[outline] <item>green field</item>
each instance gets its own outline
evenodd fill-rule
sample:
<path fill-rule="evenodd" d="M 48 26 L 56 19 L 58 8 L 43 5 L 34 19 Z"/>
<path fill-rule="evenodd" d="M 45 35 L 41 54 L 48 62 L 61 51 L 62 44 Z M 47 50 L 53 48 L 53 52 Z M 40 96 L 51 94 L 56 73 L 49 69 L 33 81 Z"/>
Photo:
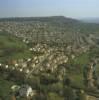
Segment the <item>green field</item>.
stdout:
<path fill-rule="evenodd" d="M 3 98 L 5 100 L 10 100 L 9 97 L 10 99 L 10 95 L 11 89 L 10 89 L 13 84 L 14 86 L 14 82 L 5 80 L 0 76 L 0 98 Z"/>
<path fill-rule="evenodd" d="M 5 33 L 0 33 L 0 62 L 6 62 L 8 60 L 13 59 L 17 59 L 31 57 L 31 52 L 27 49 L 29 49 L 27 45 L 28 44 L 23 43 L 22 40 L 21 40 L 18 38 L 9 34 Z"/>

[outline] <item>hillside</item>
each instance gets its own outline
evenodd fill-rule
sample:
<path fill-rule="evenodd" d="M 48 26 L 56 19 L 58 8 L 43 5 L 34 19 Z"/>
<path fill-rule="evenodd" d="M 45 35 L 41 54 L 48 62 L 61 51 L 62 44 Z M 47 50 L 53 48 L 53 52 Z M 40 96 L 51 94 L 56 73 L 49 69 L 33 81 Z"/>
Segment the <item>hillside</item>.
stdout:
<path fill-rule="evenodd" d="M 22 39 L 16 38 L 18 37 L 12 36 L 12 35 L 5 32 L 1 33 L 3 32 L 0 32 L 0 62 L 8 63 L 6 62 L 9 61 L 13 59 L 26 58 L 31 56 L 31 54 L 32 53 L 28 52 L 28 46 L 24 43 L 20 40 Z"/>
<path fill-rule="evenodd" d="M 97 17 L 91 17 L 93 18 L 88 17 L 90 18 L 85 18 L 79 19 L 82 21 L 88 23 L 94 23 L 99 24 L 99 18 Z"/>
<path fill-rule="evenodd" d="M 47 22 L 57 22 L 57 21 L 61 23 L 65 22 L 63 23 L 70 22 L 78 22 L 76 21 L 78 20 L 74 19 L 68 17 L 60 16 L 53 16 L 49 17 L 18 17 L 6 18 L 2 18 L 1 17 L 0 22 L 9 21 L 23 22 L 24 21 L 34 21 Z"/>
<path fill-rule="evenodd" d="M 3 30 L 7 31 L 12 34 L 26 39 L 26 38 L 34 42 L 47 43 L 56 43 L 60 44 L 67 43 L 77 46 L 78 45 L 95 44 L 97 42 L 98 44 L 99 40 L 95 40 L 97 36 L 99 37 L 98 33 L 99 31 L 99 25 L 97 24 L 93 24 L 83 23 L 80 21 L 74 19 L 68 18 L 61 16 L 56 16 L 52 17 L 45 17 L 23 18 L 14 18 L 0 19 L 0 24 L 1 30 Z"/>
<path fill-rule="evenodd" d="M 33 91 L 36 93 L 33 97 L 32 99 L 35 100 L 55 100 L 57 97 L 57 100 L 63 100 L 69 97 L 70 99 L 71 100 L 76 100 L 86 96 L 90 96 L 99 97 L 99 92 L 97 91 L 99 87 L 98 79 L 97 77 L 99 74 L 99 70 L 98 65 L 92 70 L 94 70 L 94 74 L 93 76 L 93 71 L 90 71 L 92 76 L 91 77 L 92 83 L 94 77 L 94 83 L 95 89 L 94 87 L 90 88 L 89 84 L 85 85 L 85 79 L 87 75 L 84 76 L 84 74 L 85 66 L 89 68 L 89 63 L 94 63 L 93 60 L 99 60 L 99 55 L 98 57 L 99 51 L 99 26 L 98 24 L 84 23 L 78 20 L 73 19 L 64 17 L 62 16 L 53 16 L 55 17 L 22 18 L 14 18 L 0 19 L 0 77 L 0 99 L 9 100 L 10 100 L 11 96 L 15 95 L 16 97 L 17 99 L 21 100 L 25 99 L 23 97 L 19 95 L 18 92 L 19 94 L 20 89 L 16 91 L 11 91 L 11 86 L 16 85 L 17 85 L 21 87 L 22 85 L 27 84 L 32 87 Z M 4 90 L 1 86 L 5 86 Z M 18 94 L 18 98 L 16 95 Z M 89 87 L 86 86 L 88 85 Z"/>

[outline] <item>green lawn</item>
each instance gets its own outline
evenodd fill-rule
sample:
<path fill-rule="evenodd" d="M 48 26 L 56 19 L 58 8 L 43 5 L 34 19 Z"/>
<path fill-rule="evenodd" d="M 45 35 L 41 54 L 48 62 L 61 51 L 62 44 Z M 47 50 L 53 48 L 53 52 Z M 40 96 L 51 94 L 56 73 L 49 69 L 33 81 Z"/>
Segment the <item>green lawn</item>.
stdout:
<path fill-rule="evenodd" d="M 4 100 L 11 100 L 9 99 L 10 97 L 10 90 L 11 92 L 10 87 L 15 84 L 14 82 L 5 80 L 1 77 L 0 78 L 0 97 L 4 98 Z"/>
<path fill-rule="evenodd" d="M 18 38 L 14 36 L 4 33 L 0 33 L 0 62 L 5 62 L 6 60 L 13 59 L 17 59 L 31 57 L 32 55 L 30 51 L 29 50 L 28 44 L 27 46 L 26 44 L 22 42 L 23 41 Z"/>
<path fill-rule="evenodd" d="M 83 65 L 88 63 L 89 61 L 89 57 L 88 53 L 84 53 L 80 55 L 74 59 L 74 64 L 78 64 Z"/>

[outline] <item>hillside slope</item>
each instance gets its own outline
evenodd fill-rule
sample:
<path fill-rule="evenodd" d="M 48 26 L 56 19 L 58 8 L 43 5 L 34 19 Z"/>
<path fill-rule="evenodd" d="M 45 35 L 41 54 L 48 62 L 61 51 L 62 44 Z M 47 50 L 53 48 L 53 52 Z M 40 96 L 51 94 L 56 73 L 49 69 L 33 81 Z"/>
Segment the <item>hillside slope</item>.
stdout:
<path fill-rule="evenodd" d="M 72 44 L 76 46 L 78 45 L 78 46 L 82 44 L 83 45 L 88 45 L 90 44 L 94 45 L 98 43 L 99 42 L 98 38 L 99 36 L 98 31 L 99 33 L 99 25 L 97 24 L 82 23 L 81 21 L 65 17 L 61 16 L 55 16 L 51 17 L 38 17 L 18 18 L 14 18 L 0 19 L 0 29 L 1 31 L 4 30 L 19 37 L 21 37 L 30 40 L 34 42 L 47 43 L 53 43 L 64 44 L 62 43 L 68 44 Z"/>

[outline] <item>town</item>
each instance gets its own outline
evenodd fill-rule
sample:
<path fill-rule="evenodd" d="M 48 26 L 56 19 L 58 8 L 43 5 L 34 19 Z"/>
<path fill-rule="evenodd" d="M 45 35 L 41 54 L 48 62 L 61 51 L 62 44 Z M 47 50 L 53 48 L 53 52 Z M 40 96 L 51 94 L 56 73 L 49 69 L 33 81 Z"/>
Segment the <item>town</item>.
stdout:
<path fill-rule="evenodd" d="M 60 19 L 64 21 L 64 17 L 51 17 L 47 18 L 43 18 L 45 19 L 39 18 L 35 19 L 27 18 L 18 18 L 7 20 L 9 19 L 1 19 L 0 22 L 0 79 L 1 81 L 5 81 L 5 83 L 9 83 L 9 85 L 5 85 L 6 90 L 6 86 L 9 91 L 6 93 L 1 86 L 1 89 L 0 87 L 2 94 L 0 94 L 0 99 L 3 100 L 57 100 L 71 100 L 98 100 L 99 96 L 98 97 L 99 89 L 98 91 L 99 85 L 98 80 L 97 75 L 98 77 L 98 69 L 97 65 L 99 61 L 98 53 L 98 42 L 97 44 L 98 38 L 96 35 L 98 30 L 96 30 L 96 33 L 88 35 L 87 31 L 86 32 L 87 34 L 82 34 L 81 31 L 78 26 L 80 25 L 82 29 L 83 24 L 81 23 L 76 22 L 76 20 L 66 18 L 65 20 L 71 20 L 66 25 L 61 22 L 50 22 L 51 20 Z M 74 29 L 70 28 L 67 28 L 70 24 L 71 21 L 72 23 L 71 25 L 76 23 L 76 27 Z M 1 85 L 3 85 L 2 82 Z M 3 94 L 4 96 L 1 95 Z"/>

